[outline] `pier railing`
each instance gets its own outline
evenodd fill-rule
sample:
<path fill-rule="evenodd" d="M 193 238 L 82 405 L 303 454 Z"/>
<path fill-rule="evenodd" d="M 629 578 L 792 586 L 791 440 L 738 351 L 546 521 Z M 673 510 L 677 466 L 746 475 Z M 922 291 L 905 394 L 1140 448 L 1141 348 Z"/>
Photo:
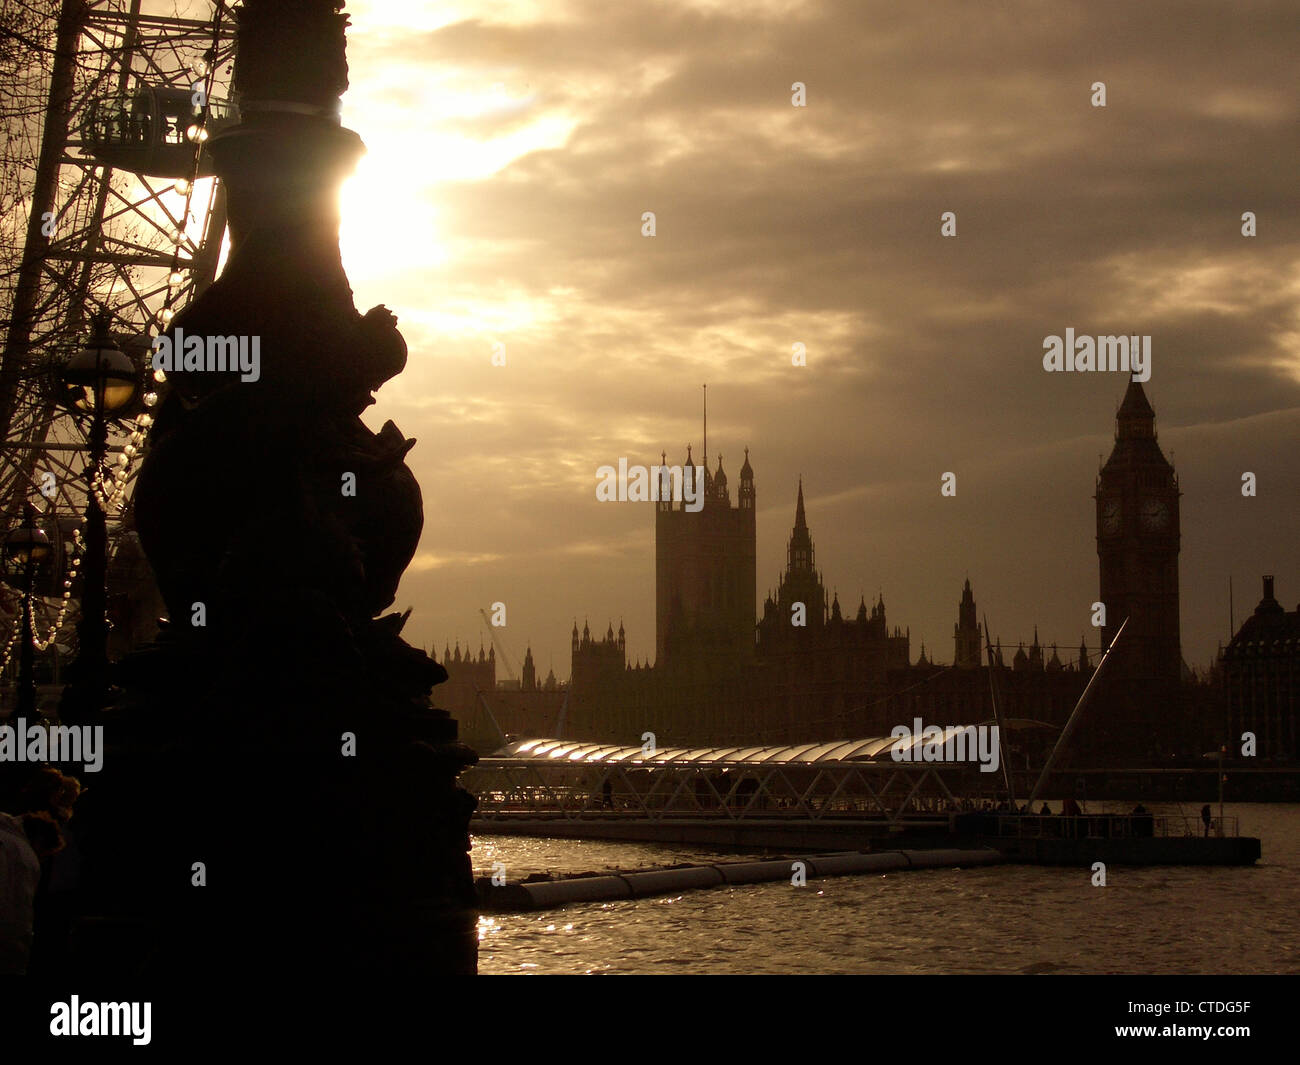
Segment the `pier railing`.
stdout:
<path fill-rule="evenodd" d="M 895 829 L 932 826 L 970 836 L 1073 839 L 1237 836 L 1237 818 L 1213 818 L 1207 827 L 1198 817 L 1152 813 L 1059 815 L 1018 814 L 993 810 L 963 810 L 949 783 L 959 788 L 969 777 L 953 777 L 954 767 L 944 765 L 831 763 L 814 766 L 733 763 L 727 767 L 688 764 L 648 765 L 623 763 L 582 765 L 509 758 L 486 758 L 462 774 L 461 781 L 478 798 L 477 822 L 562 820 L 712 822 L 766 821 L 885 825 Z"/>
<path fill-rule="evenodd" d="M 901 819 L 931 819 L 944 826 L 956 800 L 942 778 L 952 769 L 943 765 L 882 765 L 838 763 L 821 766 L 798 766 L 737 763 L 724 769 L 715 766 L 679 765 L 644 766 L 620 764 L 581 766 L 488 757 L 462 774 L 461 781 L 478 799 L 477 821 L 524 819 L 683 820 L 739 821 L 764 819 L 895 823 Z"/>
<path fill-rule="evenodd" d="M 973 827 L 982 834 L 1001 837 L 1028 838 L 1103 839 L 1164 837 L 1168 838 L 1209 837 L 1235 837 L 1239 835 L 1237 817 L 1212 818 L 1208 825 L 1198 817 L 1177 815 L 1127 814 L 1105 814 L 1072 816 L 1054 815 L 1019 815 L 996 813 L 962 815 L 960 823 L 965 827 Z"/>

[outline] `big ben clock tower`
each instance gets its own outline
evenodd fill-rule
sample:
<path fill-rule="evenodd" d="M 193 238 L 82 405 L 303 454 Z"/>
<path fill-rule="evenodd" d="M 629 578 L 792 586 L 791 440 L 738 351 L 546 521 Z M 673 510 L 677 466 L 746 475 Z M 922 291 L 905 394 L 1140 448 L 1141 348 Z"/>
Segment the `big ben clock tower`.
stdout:
<path fill-rule="evenodd" d="M 1096 490 L 1100 599 L 1106 608 L 1103 645 L 1108 647 L 1125 616 L 1130 620 L 1108 671 L 1109 736 L 1114 740 L 1123 739 L 1126 755 L 1155 754 L 1167 750 L 1170 737 L 1178 731 L 1178 700 L 1182 668 L 1179 613 L 1178 553 L 1180 548 L 1179 487 L 1176 473 L 1157 443 L 1154 412 L 1139 382 L 1131 381 L 1119 410 L 1114 448 L 1098 477 Z"/>

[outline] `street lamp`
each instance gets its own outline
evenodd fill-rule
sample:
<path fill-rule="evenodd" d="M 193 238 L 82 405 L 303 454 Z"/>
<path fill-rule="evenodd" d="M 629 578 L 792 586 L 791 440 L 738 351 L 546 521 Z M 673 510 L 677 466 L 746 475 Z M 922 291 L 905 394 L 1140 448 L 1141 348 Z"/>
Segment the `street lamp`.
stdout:
<path fill-rule="evenodd" d="M 26 503 L 23 523 L 10 531 L 3 544 L 5 556 L 22 567 L 24 575 L 17 702 L 15 715 L 34 718 L 36 713 L 36 692 L 34 676 L 34 624 L 32 616 L 31 601 L 35 567 L 49 556 L 51 548 L 49 538 L 36 522 L 34 507 Z"/>
<path fill-rule="evenodd" d="M 90 458 L 85 474 L 87 483 L 86 530 L 77 659 L 69 671 L 73 680 L 65 691 L 62 715 L 67 721 L 99 709 L 107 686 L 107 536 L 106 517 L 99 495 L 102 470 L 107 451 L 108 417 L 131 403 L 139 387 L 140 374 L 132 360 L 115 345 L 108 332 L 109 316 L 102 314 L 94 317 L 92 338 L 64 367 L 62 378 L 69 391 L 68 402 L 76 410 L 92 414 L 89 438 Z"/>
<path fill-rule="evenodd" d="M 117 411 L 130 404 L 139 386 L 139 372 L 129 356 L 120 350 L 107 334 L 108 318 L 99 315 L 94 321 L 94 336 L 66 365 L 63 372 L 63 380 L 73 392 L 70 401 L 79 411 L 92 413 L 101 423 L 106 415 Z M 104 440 L 102 446 L 106 446 L 106 423 L 102 425 Z M 79 396 L 74 393 L 78 389 L 82 392 Z"/>

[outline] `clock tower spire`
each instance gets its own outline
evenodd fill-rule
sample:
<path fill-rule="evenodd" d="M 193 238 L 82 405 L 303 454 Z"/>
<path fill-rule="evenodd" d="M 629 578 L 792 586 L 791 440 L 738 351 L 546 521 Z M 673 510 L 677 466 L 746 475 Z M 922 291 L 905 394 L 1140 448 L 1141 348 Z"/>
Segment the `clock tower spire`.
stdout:
<path fill-rule="evenodd" d="M 1180 639 L 1178 560 L 1180 540 L 1178 477 L 1157 443 L 1154 411 L 1140 382 L 1130 381 L 1117 415 L 1114 449 L 1099 473 L 1096 487 L 1097 533 L 1101 601 L 1107 610 L 1101 640 L 1108 647 L 1126 616 L 1130 621 L 1110 669 L 1108 702 L 1123 722 L 1111 715 L 1110 756 L 1150 754 L 1168 746 L 1175 731 L 1182 666 Z M 1123 740 L 1125 752 L 1114 748 L 1114 742 Z"/>

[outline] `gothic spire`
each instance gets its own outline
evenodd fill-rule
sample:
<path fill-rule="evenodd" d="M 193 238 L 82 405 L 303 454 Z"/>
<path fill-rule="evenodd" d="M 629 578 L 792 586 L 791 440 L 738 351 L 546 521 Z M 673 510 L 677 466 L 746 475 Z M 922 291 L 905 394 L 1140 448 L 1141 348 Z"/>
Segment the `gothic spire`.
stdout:
<path fill-rule="evenodd" d="M 787 559 L 787 572 L 799 571 L 811 573 L 815 571 L 815 558 L 813 545 L 806 520 L 801 477 L 798 491 L 795 524 L 788 542 Z"/>
<path fill-rule="evenodd" d="M 1141 382 L 1130 380 L 1117 415 L 1118 438 L 1122 439 L 1155 437 L 1155 413 L 1144 391 Z"/>

